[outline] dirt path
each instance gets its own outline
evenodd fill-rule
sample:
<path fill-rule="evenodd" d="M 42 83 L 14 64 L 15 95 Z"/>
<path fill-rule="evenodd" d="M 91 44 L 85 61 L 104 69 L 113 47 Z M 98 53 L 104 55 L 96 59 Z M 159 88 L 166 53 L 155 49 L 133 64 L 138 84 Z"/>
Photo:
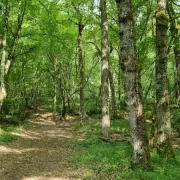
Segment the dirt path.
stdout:
<path fill-rule="evenodd" d="M 18 134 L 18 139 L 10 145 L 0 145 L 0 180 L 55 180 L 74 179 L 76 172 L 73 172 L 73 165 L 69 160 L 69 156 L 71 152 L 71 144 L 75 141 L 76 137 L 72 125 L 72 121 L 68 121 L 64 122 L 58 124 L 54 122 L 51 113 L 45 113 L 41 112 L 33 115 L 30 119 L 31 125 L 29 129 L 23 130 Z"/>

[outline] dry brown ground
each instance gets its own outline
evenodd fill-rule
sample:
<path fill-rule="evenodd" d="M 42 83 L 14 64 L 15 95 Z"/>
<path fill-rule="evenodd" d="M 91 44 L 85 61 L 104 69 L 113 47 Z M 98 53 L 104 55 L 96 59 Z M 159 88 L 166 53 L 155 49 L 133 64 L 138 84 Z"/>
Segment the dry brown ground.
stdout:
<path fill-rule="evenodd" d="M 76 171 L 74 167 L 75 165 L 71 163 L 70 158 L 72 151 L 72 143 L 78 138 L 75 133 L 72 126 L 73 122 L 72 120 L 62 122 L 58 122 L 53 121 L 52 113 L 44 113 L 42 110 L 38 113 L 32 115 L 29 121 L 31 125 L 29 129 L 21 130 L 17 135 L 18 137 L 16 141 L 8 145 L 0 145 L 0 180 L 56 180 L 73 179 L 78 176 Z"/>

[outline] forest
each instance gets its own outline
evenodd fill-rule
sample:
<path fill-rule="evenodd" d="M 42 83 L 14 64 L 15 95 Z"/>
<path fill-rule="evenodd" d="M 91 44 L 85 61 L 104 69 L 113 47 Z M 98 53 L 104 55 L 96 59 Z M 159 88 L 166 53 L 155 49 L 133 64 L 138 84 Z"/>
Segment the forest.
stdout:
<path fill-rule="evenodd" d="M 180 180 L 180 0 L 41 0 L 0 0 L 0 135 L 0 180 L 62 180 L 67 179 L 147 180 Z"/>

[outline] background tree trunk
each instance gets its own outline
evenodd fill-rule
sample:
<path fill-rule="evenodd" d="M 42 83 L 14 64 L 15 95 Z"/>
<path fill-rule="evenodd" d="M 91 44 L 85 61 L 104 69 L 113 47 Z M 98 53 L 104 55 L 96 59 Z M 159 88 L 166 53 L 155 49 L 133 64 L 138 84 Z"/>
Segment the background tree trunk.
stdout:
<path fill-rule="evenodd" d="M 18 11 L 17 24 L 18 22 L 16 30 L 14 34 L 13 40 L 10 46 L 10 49 L 8 54 L 8 58 L 6 63 L 5 72 L 5 73 L 8 78 L 9 72 L 12 66 L 14 61 L 13 62 L 15 54 L 15 53 L 17 42 L 19 38 L 21 31 L 24 18 L 25 14 L 26 6 L 26 2 L 27 4 L 26 0 L 22 1 L 23 0 L 19 0 L 18 5 Z"/>
<path fill-rule="evenodd" d="M 3 14 L 4 16 L 4 22 L 3 27 L 4 25 L 3 32 L 3 41 L 2 45 L 3 45 L 2 51 L 1 68 L 1 79 L 0 96 L 0 112 L 2 111 L 2 107 L 7 95 L 6 90 L 5 73 L 5 67 L 7 51 L 7 39 L 8 27 L 9 11 L 9 2 L 10 1 L 6 0 L 4 5 L 5 5 Z"/>
<path fill-rule="evenodd" d="M 106 7 L 106 0 L 102 0 L 100 1 L 101 17 L 101 28 L 102 32 L 101 51 L 101 79 L 102 91 L 101 95 L 102 99 L 102 133 L 104 137 L 109 137 L 110 133 L 110 125 L 109 106 L 109 74 L 108 55 L 108 27 Z"/>
<path fill-rule="evenodd" d="M 126 101 L 129 112 L 129 117 L 131 134 L 133 151 L 132 162 L 132 166 L 134 167 L 138 165 L 142 165 L 146 168 L 149 168 L 150 164 L 149 163 L 148 138 L 145 126 L 145 121 L 143 115 L 143 106 L 142 104 L 140 82 L 138 72 L 136 52 L 134 33 L 134 24 L 133 19 L 132 4 L 131 0 L 116 0 L 118 8 L 119 23 L 120 25 L 121 51 L 122 69 L 124 73 L 124 80 L 126 97 Z"/>
<path fill-rule="evenodd" d="M 54 116 L 58 115 L 57 114 L 57 82 L 58 84 L 57 79 L 57 57 L 53 57 L 54 69 Z"/>
<path fill-rule="evenodd" d="M 173 48 L 175 60 L 176 67 L 176 71 L 177 77 L 175 78 L 176 80 L 175 85 L 176 83 L 176 88 L 175 88 L 177 93 L 176 94 L 177 97 L 176 98 L 178 105 L 180 101 L 180 42 L 178 32 L 179 29 L 177 28 L 178 22 L 176 24 L 176 14 L 173 8 L 172 3 L 170 0 L 167 0 L 167 9 L 170 19 L 170 27 L 172 42 L 174 43 Z"/>
<path fill-rule="evenodd" d="M 167 33 L 169 21 L 169 19 L 165 11 L 166 9 L 166 0 L 158 0 L 157 2 L 156 23 L 156 65 L 156 97 L 157 125 L 157 150 L 160 156 L 168 158 L 169 157 L 174 157 L 174 154 L 172 149 L 171 140 L 171 123 L 169 105 L 168 85 L 167 74 L 167 63 L 168 59 L 167 54 Z"/>
<path fill-rule="evenodd" d="M 84 109 L 84 65 L 83 60 L 82 45 L 82 34 L 84 27 L 84 25 L 83 25 L 81 20 L 80 19 L 78 26 L 78 49 L 79 65 L 80 81 L 80 114 L 82 119 L 83 119 L 85 114 Z"/>
<path fill-rule="evenodd" d="M 0 112 L 2 111 L 2 107 L 6 99 L 7 94 L 6 89 L 6 82 L 8 78 L 10 70 L 10 69 L 12 66 L 13 61 L 15 53 L 17 41 L 19 38 L 25 13 L 26 5 L 26 0 L 22 2 L 22 0 L 19 0 L 18 5 L 18 16 L 17 21 L 18 25 L 15 33 L 14 34 L 13 40 L 11 46 L 10 44 L 10 48 L 9 52 L 6 51 L 7 43 L 8 24 L 8 23 L 10 7 L 9 2 L 10 4 L 9 0 L 7 0 L 5 1 L 5 5 L 4 18 L 5 16 L 4 25 L 4 32 L 3 39 L 4 37 L 3 44 L 3 49 L 1 65 L 1 81 L 0 100 Z M 8 53 L 8 57 L 6 62 L 6 57 L 7 53 Z"/>

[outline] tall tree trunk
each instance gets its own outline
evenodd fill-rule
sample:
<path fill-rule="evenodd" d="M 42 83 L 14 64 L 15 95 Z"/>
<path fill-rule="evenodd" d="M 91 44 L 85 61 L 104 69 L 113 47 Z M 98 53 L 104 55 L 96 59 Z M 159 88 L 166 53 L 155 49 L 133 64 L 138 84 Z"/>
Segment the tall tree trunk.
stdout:
<path fill-rule="evenodd" d="M 59 82 L 60 80 L 59 84 L 60 86 L 60 90 L 61 104 L 61 117 L 63 120 L 66 114 L 66 99 L 65 95 L 66 97 L 65 88 L 66 88 L 65 85 L 65 78 L 63 73 L 62 64 L 60 64 L 60 69 L 59 67 L 60 71 L 60 75 Z"/>
<path fill-rule="evenodd" d="M 132 167 L 136 167 L 137 165 L 141 165 L 145 167 L 145 168 L 149 168 L 150 164 L 149 162 L 148 139 L 146 130 L 145 125 L 145 121 L 143 115 L 143 106 L 142 104 L 140 82 L 138 72 L 136 52 L 134 32 L 134 24 L 132 8 L 132 4 L 131 0 L 116 0 L 118 8 L 119 23 L 120 25 L 121 51 L 122 69 L 124 73 L 124 80 L 126 97 L 126 101 L 129 112 L 130 127 L 131 133 L 133 151 L 132 162 Z"/>
<path fill-rule="evenodd" d="M 102 91 L 101 95 L 102 99 L 102 133 L 104 137 L 109 137 L 110 133 L 110 124 L 109 105 L 109 74 L 108 55 L 108 25 L 106 8 L 106 0 L 100 0 L 101 19 L 102 40 L 101 43 L 101 81 Z"/>
<path fill-rule="evenodd" d="M 26 0 L 22 1 L 23 0 L 18 0 L 18 9 L 17 28 L 14 34 L 13 40 L 11 46 L 10 44 L 10 49 L 8 55 L 8 57 L 5 68 L 5 73 L 7 77 L 9 74 L 9 72 L 13 64 L 14 57 L 17 43 L 18 40 L 21 32 L 23 22 L 26 8 L 26 2 L 27 4 Z"/>
<path fill-rule="evenodd" d="M 8 27 L 9 11 L 9 0 L 6 0 L 5 3 L 4 11 L 3 13 L 4 17 L 3 32 L 3 41 L 2 45 L 3 45 L 2 51 L 1 68 L 1 77 L 0 81 L 1 79 L 0 95 L 0 112 L 2 111 L 2 107 L 4 102 L 6 98 L 7 93 L 6 92 L 5 72 L 5 67 L 7 51 L 7 39 Z"/>
<path fill-rule="evenodd" d="M 82 119 L 83 119 L 85 114 L 84 109 L 84 66 L 83 59 L 82 44 L 82 34 L 84 27 L 83 23 L 82 25 L 82 20 L 80 20 L 78 26 L 78 49 L 79 65 L 80 81 L 80 114 Z"/>
<path fill-rule="evenodd" d="M 112 72 L 109 67 L 109 81 L 111 93 L 111 97 L 112 111 L 114 117 L 115 117 L 117 113 L 116 100 L 115 91 L 113 77 Z M 96 43 L 96 40 L 94 36 L 94 42 L 92 43 L 95 47 L 99 56 L 102 57 L 102 51 L 101 51 Z M 120 79 L 118 78 L 119 81 L 117 82 L 120 82 Z"/>
<path fill-rule="evenodd" d="M 174 78 L 178 80 L 177 81 L 175 84 L 177 85 L 176 88 L 177 94 L 176 92 L 177 96 L 176 98 L 177 100 L 178 105 L 180 102 L 180 42 L 179 38 L 178 31 L 179 30 L 176 25 L 176 14 L 173 8 L 172 2 L 169 0 L 167 0 L 167 9 L 170 19 L 170 28 L 172 40 L 174 44 L 173 48 L 175 59 L 176 68 L 177 78 Z"/>
<path fill-rule="evenodd" d="M 169 157 L 174 157 L 174 154 L 172 149 L 171 140 L 171 123 L 169 105 L 168 85 L 167 74 L 167 63 L 168 59 L 167 54 L 167 33 L 169 21 L 169 19 L 166 13 L 166 0 L 157 0 L 156 24 L 156 77 L 156 97 L 157 125 L 157 150 L 160 156 L 168 158 Z"/>
<path fill-rule="evenodd" d="M 5 0 L 5 2 L 6 6 L 4 16 L 5 14 L 4 29 L 4 38 L 2 58 L 1 65 L 1 80 L 0 99 L 0 112 L 2 111 L 2 107 L 6 99 L 7 94 L 6 89 L 6 82 L 9 75 L 10 69 L 12 66 L 12 65 L 14 58 L 17 41 L 19 38 L 25 13 L 26 5 L 26 0 L 23 1 L 21 0 L 18 1 L 18 16 L 17 21 L 18 25 L 15 33 L 13 39 L 11 46 L 10 44 L 10 49 L 7 53 L 6 46 L 8 26 L 9 10 L 9 0 Z M 6 62 L 6 55 L 8 52 L 8 58 Z"/>

